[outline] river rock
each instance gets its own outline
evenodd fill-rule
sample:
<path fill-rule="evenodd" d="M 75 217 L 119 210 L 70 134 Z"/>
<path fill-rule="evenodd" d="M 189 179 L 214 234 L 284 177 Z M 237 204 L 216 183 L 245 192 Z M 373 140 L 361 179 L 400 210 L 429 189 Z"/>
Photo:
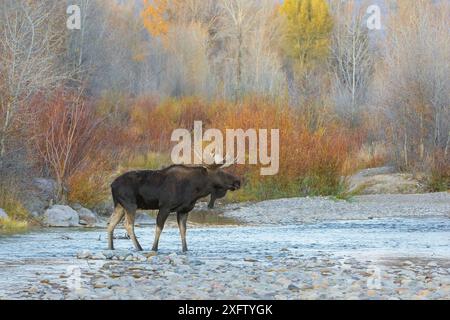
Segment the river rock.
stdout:
<path fill-rule="evenodd" d="M 129 255 L 125 257 L 125 261 L 134 261 L 135 260 L 133 256 L 134 255 Z"/>
<path fill-rule="evenodd" d="M 44 216 L 44 224 L 51 227 L 74 227 L 79 226 L 79 217 L 78 213 L 69 206 L 59 205 L 55 205 L 45 211 Z"/>
<path fill-rule="evenodd" d="M 80 222 L 80 224 L 84 224 L 81 222 L 85 222 L 85 224 L 89 226 L 93 226 L 97 224 L 98 220 L 97 215 L 87 208 L 82 207 L 76 210 L 79 216 Z"/>
<path fill-rule="evenodd" d="M 55 180 L 46 178 L 34 178 L 27 193 L 27 197 L 24 198 L 22 202 L 24 206 L 33 216 L 38 217 L 42 216 L 47 208 L 53 203 L 56 196 L 57 185 Z"/>
<path fill-rule="evenodd" d="M 92 253 L 88 250 L 84 250 L 82 251 L 77 254 L 77 258 L 80 259 L 89 259 L 92 255 Z"/>
<path fill-rule="evenodd" d="M 112 250 L 106 250 L 101 253 L 105 256 L 106 259 L 112 259 L 112 258 L 114 255 L 114 251 Z"/>
<path fill-rule="evenodd" d="M 106 217 L 110 217 L 114 209 L 112 203 L 113 202 L 109 199 L 97 204 L 94 207 L 90 208 L 100 216 Z"/>
<path fill-rule="evenodd" d="M 295 285 L 291 283 L 292 284 L 289 284 L 287 288 L 288 288 L 288 290 L 296 292 L 296 291 L 300 291 L 300 288 Z"/>
<path fill-rule="evenodd" d="M 7 219 L 8 217 L 8 216 L 4 210 L 0 208 L 0 219 Z"/>

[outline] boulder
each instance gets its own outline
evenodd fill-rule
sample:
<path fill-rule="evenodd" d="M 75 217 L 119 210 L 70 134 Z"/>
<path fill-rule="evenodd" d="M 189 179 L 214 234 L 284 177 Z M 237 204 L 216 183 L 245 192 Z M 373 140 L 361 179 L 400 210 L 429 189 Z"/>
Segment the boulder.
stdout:
<path fill-rule="evenodd" d="M 44 216 L 44 224 L 51 227 L 74 227 L 79 226 L 79 221 L 80 219 L 78 213 L 69 206 L 59 205 L 54 205 L 45 211 Z"/>
<path fill-rule="evenodd" d="M 55 180 L 51 179 L 43 178 L 34 178 L 31 182 L 29 190 L 27 190 L 27 197 L 23 200 L 23 204 L 28 211 L 35 217 L 38 217 L 44 214 L 45 210 L 55 201 L 56 197 L 56 191 L 57 189 Z"/>
<path fill-rule="evenodd" d="M 4 210 L 0 208 L 0 219 L 7 219 L 8 217 L 8 216 Z"/>
<path fill-rule="evenodd" d="M 77 210 L 78 216 L 79 214 L 80 224 L 82 224 L 92 226 L 96 225 L 98 221 L 98 219 L 97 215 L 87 208 L 81 207 Z"/>
<path fill-rule="evenodd" d="M 425 186 L 414 176 L 412 174 L 395 172 L 395 168 L 391 167 L 382 167 L 378 168 L 365 169 L 349 178 L 349 188 L 347 192 L 365 195 L 370 194 L 411 194 L 426 192 Z"/>
<path fill-rule="evenodd" d="M 145 213 L 137 213 L 135 220 L 135 225 L 139 226 L 154 225 L 156 224 L 156 220 Z"/>
<path fill-rule="evenodd" d="M 78 212 L 79 210 L 83 208 L 83 207 L 82 205 L 78 203 L 73 203 L 75 204 L 71 204 L 71 207 Z"/>
<path fill-rule="evenodd" d="M 107 200 L 106 200 L 96 205 L 91 209 L 96 212 L 99 216 L 110 217 L 114 209 L 113 206 L 112 200 L 111 199 Z"/>

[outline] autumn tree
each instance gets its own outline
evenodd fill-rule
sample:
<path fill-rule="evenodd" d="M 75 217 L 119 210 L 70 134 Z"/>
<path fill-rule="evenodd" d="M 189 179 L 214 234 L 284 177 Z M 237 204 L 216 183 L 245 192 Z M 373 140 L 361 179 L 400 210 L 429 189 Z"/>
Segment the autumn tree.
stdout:
<path fill-rule="evenodd" d="M 143 1 L 144 6 L 141 15 L 145 27 L 152 36 L 157 36 L 166 35 L 169 29 L 168 13 L 169 7 L 169 1 L 165 0 L 154 0 L 152 1 L 146 0 Z"/>
<path fill-rule="evenodd" d="M 284 19 L 284 50 L 286 55 L 293 60 L 299 69 L 302 70 L 307 67 L 324 59 L 328 55 L 330 42 L 330 34 L 333 27 L 333 23 L 329 11 L 328 6 L 325 0 L 285 0 L 280 7 L 280 12 Z"/>
<path fill-rule="evenodd" d="M 333 96 L 336 108 L 341 117 L 351 126 L 357 125 L 361 114 L 362 105 L 366 102 L 371 79 L 374 71 L 374 55 L 370 46 L 369 31 L 366 25 L 364 17 L 364 12 L 354 6 L 354 2 L 349 2 L 344 4 L 337 4 L 338 8 L 335 13 L 336 17 L 335 27 L 333 31 L 331 44 L 330 67 L 332 73 L 333 83 Z"/>
<path fill-rule="evenodd" d="M 242 97 L 242 78 L 244 46 L 247 41 L 247 38 L 255 26 L 255 17 L 257 17 L 261 8 L 252 1 L 240 0 L 224 0 L 220 2 L 223 9 L 221 29 L 221 35 L 229 40 L 229 46 L 231 46 L 234 53 L 232 59 L 234 66 L 233 73 L 235 77 L 234 98 L 238 99 Z"/>
<path fill-rule="evenodd" d="M 274 6 L 272 0 L 259 0 L 260 9 L 257 12 L 254 23 L 254 27 L 247 38 L 246 52 L 247 56 L 244 65 L 244 71 L 243 92 L 280 98 L 284 98 L 287 93 L 286 86 L 286 76 L 283 70 L 283 63 L 279 53 L 282 32 L 281 28 L 282 24 L 277 13 L 276 6 Z"/>
<path fill-rule="evenodd" d="M 141 12 L 141 18 L 146 29 L 151 37 L 150 41 L 154 46 L 158 43 L 162 44 L 162 59 L 156 63 L 161 63 L 161 69 L 165 71 L 160 73 L 157 80 L 160 92 L 164 95 L 175 96 L 195 95 L 208 96 L 214 95 L 215 89 L 214 79 L 210 67 L 209 57 L 214 35 L 214 23 L 217 12 L 216 1 L 208 0 L 194 0 L 176 1 L 157 0 L 155 1 L 144 1 L 144 8 Z"/>
<path fill-rule="evenodd" d="M 258 94 L 266 96 L 279 96 L 284 93 L 285 79 L 281 61 L 277 51 L 279 47 L 278 43 L 280 36 L 280 25 L 274 2 L 269 0 L 247 1 L 222 0 L 217 2 L 221 10 L 217 20 L 217 32 L 215 36 L 215 55 L 212 62 L 216 77 L 221 85 L 220 95 L 235 100 L 239 100 L 249 94 Z"/>
<path fill-rule="evenodd" d="M 436 154 L 441 154 L 448 168 L 450 153 L 450 83 L 447 78 L 450 73 L 450 55 L 448 23 L 448 17 L 450 13 L 450 6 L 446 2 L 434 3 L 420 0 L 413 3 L 409 1 L 399 1 L 399 8 L 397 14 L 390 24 L 384 59 L 385 67 L 380 83 L 379 104 L 384 106 L 385 114 L 389 120 L 387 130 L 390 134 L 393 144 L 393 151 L 394 159 L 400 168 L 406 169 L 417 168 L 422 170 L 427 168 Z"/>
<path fill-rule="evenodd" d="M 47 167 L 56 181 L 57 185 L 57 201 L 61 202 L 65 202 L 66 198 L 66 193 L 67 181 L 89 158 L 104 142 L 99 130 L 101 121 L 95 114 L 95 110 L 85 102 L 80 92 L 76 93 L 70 93 L 60 89 L 47 102 L 46 98 L 42 103 L 36 103 L 35 107 L 37 116 L 36 120 L 31 130 L 33 143 L 32 148 L 40 158 L 43 166 Z"/>
<path fill-rule="evenodd" d="M 62 70 L 60 63 L 63 54 L 64 36 L 58 23 L 64 23 L 61 19 L 64 7 L 59 2 L 47 1 L 18 1 L 6 0 L 0 2 L 0 166 L 8 150 L 8 141 L 15 123 L 19 116 L 24 117 L 25 113 L 24 107 L 33 95 L 42 90 L 51 90 L 71 75 Z"/>

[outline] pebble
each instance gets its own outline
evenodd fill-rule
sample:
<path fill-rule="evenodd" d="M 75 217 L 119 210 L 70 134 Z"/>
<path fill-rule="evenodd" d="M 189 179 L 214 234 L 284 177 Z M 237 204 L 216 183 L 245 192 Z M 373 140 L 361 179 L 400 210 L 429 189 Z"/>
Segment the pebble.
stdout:
<path fill-rule="evenodd" d="M 293 284 L 289 284 L 288 286 L 288 290 L 293 291 L 299 291 L 300 289 L 300 288 Z"/>
<path fill-rule="evenodd" d="M 253 258 L 246 257 L 245 259 L 244 257 L 244 261 L 249 262 L 257 262 L 259 261 Z"/>
<path fill-rule="evenodd" d="M 92 255 L 92 253 L 88 250 L 83 250 L 82 252 L 78 253 L 77 258 L 80 259 L 87 259 L 91 257 Z"/>

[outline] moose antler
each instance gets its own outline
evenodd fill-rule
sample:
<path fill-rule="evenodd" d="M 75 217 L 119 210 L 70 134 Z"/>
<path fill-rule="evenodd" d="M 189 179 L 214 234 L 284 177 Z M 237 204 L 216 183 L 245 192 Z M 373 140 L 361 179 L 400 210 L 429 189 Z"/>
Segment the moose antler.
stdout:
<path fill-rule="evenodd" d="M 233 159 L 229 158 L 231 157 L 226 156 L 224 160 L 220 155 L 213 153 L 209 153 L 211 154 L 207 157 L 212 161 L 207 161 L 210 163 L 205 163 L 202 156 L 198 154 L 197 150 L 194 149 L 194 152 L 197 157 L 202 161 L 202 166 L 203 166 L 208 169 L 212 170 L 216 170 L 220 168 L 225 168 L 229 167 L 234 164 L 235 164 L 237 158 Z"/>
<path fill-rule="evenodd" d="M 234 159 L 230 157 L 227 155 L 225 160 L 223 162 L 223 166 L 222 164 L 221 168 L 226 168 L 231 166 L 235 164 L 236 164 L 237 159 L 237 155 Z"/>

